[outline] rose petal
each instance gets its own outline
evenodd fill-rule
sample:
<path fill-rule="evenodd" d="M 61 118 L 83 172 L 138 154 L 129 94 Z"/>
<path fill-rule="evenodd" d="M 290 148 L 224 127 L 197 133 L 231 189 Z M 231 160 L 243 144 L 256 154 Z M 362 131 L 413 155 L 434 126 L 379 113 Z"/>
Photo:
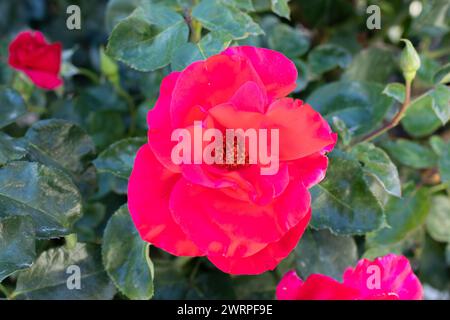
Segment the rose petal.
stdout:
<path fill-rule="evenodd" d="M 399 256 L 392 254 L 385 255 L 387 256 L 377 258 L 373 261 L 366 259 L 360 260 L 355 268 L 350 267 L 345 270 L 343 278 L 346 285 L 355 288 L 359 290 L 361 299 L 381 299 L 386 298 L 390 299 L 395 295 L 401 300 L 419 300 L 423 298 L 423 290 L 420 282 L 414 274 L 409 263 L 408 259 L 403 256 Z M 380 276 L 379 288 L 376 287 L 375 277 L 378 271 Z"/>
<path fill-rule="evenodd" d="M 192 242 L 174 221 L 169 210 L 169 197 L 172 189 L 176 182 L 181 176 L 170 171 L 161 165 L 152 152 L 148 145 L 144 145 L 138 151 L 128 185 L 128 206 L 133 220 L 142 238 L 146 241 L 174 255 L 181 256 L 199 256 L 203 255 L 196 245 Z"/>
<path fill-rule="evenodd" d="M 217 255 L 241 257 L 252 255 L 259 251 L 269 243 L 280 239 L 306 215 L 310 204 L 310 198 L 308 193 L 301 182 L 293 184 L 278 198 L 269 205 L 263 206 L 256 205 L 252 202 L 237 200 L 218 190 L 190 184 L 187 180 L 180 179 L 171 193 L 170 205 L 174 218 L 188 236 L 203 251 L 210 255 Z"/>
<path fill-rule="evenodd" d="M 315 111 L 308 105 L 299 100 L 284 98 L 276 101 L 270 105 L 266 114 L 267 118 L 267 128 L 278 128 L 280 139 L 279 144 L 280 156 L 280 160 L 292 160 L 304 157 L 321 151 L 326 148 L 328 150 L 335 144 L 337 135 L 333 134 L 329 126 L 319 113 Z"/>
<path fill-rule="evenodd" d="M 254 255 L 242 258 L 236 257 L 227 257 L 215 255 L 209 255 L 208 258 L 214 265 L 224 272 L 239 275 L 250 275 L 259 274 L 269 270 L 273 270 L 284 258 L 286 258 L 297 244 L 308 224 L 311 216 L 311 211 L 309 211 L 298 224 L 286 233 L 285 236 L 278 241 L 273 243 L 269 243 L 266 247 Z"/>
<path fill-rule="evenodd" d="M 173 127 L 185 127 L 192 124 L 196 120 L 203 120 L 204 117 L 201 112 L 205 112 L 210 108 L 216 105 L 229 101 L 242 85 L 249 81 L 259 84 L 262 88 L 262 84 L 257 74 L 248 60 L 239 56 L 233 57 L 222 55 L 217 55 L 211 57 L 204 61 L 195 62 L 186 68 L 181 74 L 173 91 L 171 106 L 170 110 Z M 200 111 L 192 113 L 193 108 Z"/>
<path fill-rule="evenodd" d="M 245 57 L 251 61 L 251 63 L 265 86 L 269 100 L 272 101 L 277 98 L 285 97 L 295 89 L 298 74 L 294 63 L 281 53 L 269 49 L 252 47 L 253 46 L 238 46 L 234 47 L 230 47 L 221 54 L 231 56 L 237 55 Z"/>

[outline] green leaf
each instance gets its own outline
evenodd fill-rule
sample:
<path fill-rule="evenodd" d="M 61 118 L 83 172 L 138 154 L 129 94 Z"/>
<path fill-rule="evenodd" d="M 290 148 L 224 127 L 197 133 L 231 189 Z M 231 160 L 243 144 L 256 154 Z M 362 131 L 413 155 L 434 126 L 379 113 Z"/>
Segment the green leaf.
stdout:
<path fill-rule="evenodd" d="M 303 90 L 307 87 L 310 80 L 310 72 L 306 63 L 299 59 L 294 59 L 293 61 L 295 64 L 297 68 L 298 72 L 298 77 L 296 81 L 297 85 L 294 91 L 294 93 L 298 93 Z"/>
<path fill-rule="evenodd" d="M 361 234 L 378 229 L 381 225 L 383 221 L 383 211 L 377 199 L 372 193 L 364 178 L 364 173 L 359 162 L 335 150 L 330 156 L 330 163 L 326 178 L 322 183 L 316 186 L 311 189 L 313 215 L 311 224 L 314 228 L 321 229 L 327 228 L 334 233 L 343 235 L 356 234 Z"/>
<path fill-rule="evenodd" d="M 94 143 L 84 130 L 77 125 L 64 120 L 51 119 L 35 122 L 28 130 L 25 136 L 25 140 L 27 144 L 29 153 L 32 159 L 46 165 L 55 167 L 69 174 L 77 185 L 82 190 L 92 188 L 95 178 L 92 167 L 90 163 L 95 154 L 95 147 Z"/>
<path fill-rule="evenodd" d="M 367 174 L 372 176 L 381 184 L 385 191 L 392 195 L 399 197 L 401 196 L 401 184 L 397 168 L 392 162 L 388 155 L 381 149 L 370 143 L 361 143 L 352 148 L 351 152 L 359 161 L 363 163 L 363 171 Z"/>
<path fill-rule="evenodd" d="M 450 82 L 450 63 L 448 63 L 442 67 L 436 73 L 433 78 L 434 83 L 437 84 L 446 84 Z"/>
<path fill-rule="evenodd" d="M 105 18 L 105 23 L 108 31 L 111 31 L 114 27 L 116 25 L 122 20 L 128 17 L 139 5 L 143 1 L 139 0 L 109 0 L 106 7 Z"/>
<path fill-rule="evenodd" d="M 112 85 L 107 83 L 96 86 L 93 86 L 83 90 L 81 94 L 76 98 L 76 107 L 83 116 L 85 116 L 93 111 L 119 111 L 124 112 L 128 111 L 128 107 L 126 101 L 120 97 L 118 95 L 116 91 Z"/>
<path fill-rule="evenodd" d="M 384 228 L 368 235 L 367 240 L 370 247 L 377 245 L 387 245 L 396 243 L 406 238 L 409 233 L 413 231 L 424 223 L 430 207 L 430 197 L 426 188 L 415 189 L 415 186 L 411 184 L 404 188 L 402 198 L 391 197 L 385 207 L 385 213 L 387 222 L 387 226 Z"/>
<path fill-rule="evenodd" d="M 196 19 L 206 28 L 211 31 L 223 32 L 229 35 L 235 40 L 247 38 L 249 36 L 263 34 L 263 32 L 259 25 L 255 23 L 249 15 L 230 5 L 221 0 L 212 1 L 208 0 L 203 0 L 196 6 L 195 6 L 192 12 L 192 16 Z"/>
<path fill-rule="evenodd" d="M 74 230 L 78 237 L 78 241 L 82 242 L 93 243 L 101 243 L 101 238 L 103 235 L 103 230 L 104 226 L 103 224 L 106 214 L 106 207 L 103 203 L 97 202 L 92 203 L 88 203 L 83 206 L 83 216 L 75 223 Z"/>
<path fill-rule="evenodd" d="M 213 270 L 203 270 L 200 272 L 195 271 L 200 267 L 201 260 L 194 260 L 194 269 L 187 273 L 180 262 L 187 261 L 182 258 L 168 260 L 162 259 L 153 260 L 155 267 L 155 275 L 154 282 L 155 294 L 153 299 L 161 300 L 174 299 L 192 299 L 196 300 L 203 299 L 234 299 L 236 298 L 234 293 L 230 276 L 214 268 Z"/>
<path fill-rule="evenodd" d="M 274 13 L 281 17 L 283 17 L 287 19 L 290 19 L 290 9 L 288 3 L 291 0 L 271 0 L 271 8 Z"/>
<path fill-rule="evenodd" d="M 101 260 L 101 254 L 99 246 L 90 245 L 79 243 L 73 249 L 69 249 L 62 247 L 51 249 L 42 253 L 30 269 L 20 273 L 17 282 L 16 290 L 13 295 L 22 298 L 36 300 L 76 300 L 99 299 L 103 300 L 110 299 L 114 296 L 115 292 L 114 286 L 111 282 L 103 267 Z M 77 275 L 75 270 L 72 270 L 73 266 L 78 267 L 80 272 L 80 289 L 74 288 L 71 285 L 75 284 L 75 280 L 70 279 Z"/>
<path fill-rule="evenodd" d="M 16 143 L 14 138 L 10 137 L 4 133 L 0 132 L 0 166 L 1 166 L 11 161 L 18 160 L 22 159 L 27 153 L 25 149 L 20 146 Z"/>
<path fill-rule="evenodd" d="M 226 0 L 224 1 L 236 7 L 237 8 L 250 12 L 255 10 L 253 6 L 252 0 Z"/>
<path fill-rule="evenodd" d="M 86 130 L 89 134 L 95 143 L 98 149 L 103 149 L 109 146 L 109 145 L 122 138 L 125 132 L 125 127 L 124 122 L 122 116 L 118 112 L 110 111 L 103 112 L 91 112 L 87 117 L 85 126 Z"/>
<path fill-rule="evenodd" d="M 8 217 L 0 219 L 0 281 L 1 283 L 4 279 L 18 270 L 29 268 L 35 259 L 35 236 L 33 224 L 31 218 L 27 216 L 19 216 L 17 217 Z"/>
<path fill-rule="evenodd" d="M 132 170 L 134 159 L 139 148 L 146 143 L 146 138 L 126 138 L 113 144 L 103 151 L 94 162 L 95 165 L 99 173 L 108 173 L 118 178 L 127 180 Z"/>
<path fill-rule="evenodd" d="M 341 142 L 344 146 L 349 146 L 353 136 L 353 134 L 348 128 L 345 123 L 338 117 L 336 116 L 332 118 L 332 125 L 333 131 L 337 132 L 339 138 L 337 142 Z"/>
<path fill-rule="evenodd" d="M 386 142 L 382 144 L 383 148 L 386 149 L 393 159 L 399 162 L 404 165 L 417 169 L 429 168 L 435 166 L 437 160 L 436 156 L 433 151 L 426 147 L 422 145 L 415 142 L 404 139 L 396 139 L 398 140 Z"/>
<path fill-rule="evenodd" d="M 341 280 L 343 272 L 346 267 L 353 266 L 357 260 L 357 249 L 356 244 L 352 237 L 336 236 L 326 230 L 317 231 L 307 230 L 296 248 L 294 252 L 296 259 L 296 268 L 304 279 L 314 273 L 320 273 L 331 277 L 337 280 Z"/>
<path fill-rule="evenodd" d="M 11 216 L 19 216 L 28 215 L 32 217 L 35 230 L 37 236 L 43 238 L 52 238 L 70 234 L 73 223 L 81 216 L 81 196 L 75 185 L 71 182 L 70 178 L 61 171 L 36 163 L 19 161 L 12 162 L 0 168 L 0 181 L 4 181 L 0 187 L 0 217 Z"/>
<path fill-rule="evenodd" d="M 316 47 L 309 53 L 308 58 L 308 63 L 310 67 L 312 72 L 317 75 L 321 75 L 321 74 L 339 67 L 344 69 L 350 64 L 351 60 L 351 54 L 344 48 L 337 45 L 331 44 L 324 44 Z"/>
<path fill-rule="evenodd" d="M 231 43 L 232 39 L 230 35 L 224 32 L 217 31 L 219 32 L 210 32 L 205 36 L 201 39 L 197 45 L 203 57 L 206 58 L 219 53 L 226 49 Z"/>
<path fill-rule="evenodd" d="M 427 230 L 431 237 L 435 240 L 439 242 L 450 242 L 450 198 L 447 196 L 440 195 L 433 197 L 429 214 L 427 218 L 426 223 Z"/>
<path fill-rule="evenodd" d="M 274 299 L 277 283 L 275 279 L 271 273 L 267 272 L 259 275 L 247 276 L 237 276 L 232 278 L 233 287 L 236 294 L 236 299 L 241 300 L 270 300 Z"/>
<path fill-rule="evenodd" d="M 436 115 L 433 109 L 434 100 L 431 94 L 426 94 L 413 101 L 407 110 L 404 117 L 401 122 L 404 129 L 412 136 L 418 138 L 426 136 L 431 134 L 435 131 L 442 126 L 442 122 Z"/>
<path fill-rule="evenodd" d="M 181 71 L 192 63 L 196 61 L 204 60 L 205 59 L 199 49 L 197 45 L 193 43 L 187 43 L 183 45 L 174 53 L 171 64 L 171 69 L 175 71 Z"/>
<path fill-rule="evenodd" d="M 441 177 L 441 181 L 445 183 L 450 183 L 450 142 L 448 142 L 445 147 L 442 151 L 441 155 L 439 156 L 438 163 L 439 172 Z"/>
<path fill-rule="evenodd" d="M 382 83 L 386 83 L 389 77 L 395 71 L 396 66 L 392 51 L 373 47 L 368 49 L 360 51 L 354 58 L 352 62 L 344 74 L 342 79 L 357 81 L 370 81 Z"/>
<path fill-rule="evenodd" d="M 366 82 L 354 82 L 340 81 L 327 84 L 317 89 L 306 99 L 308 103 L 330 121 L 334 116 L 338 116 L 356 136 L 365 134 L 371 131 L 381 123 L 387 112 L 394 102 L 394 100 L 382 94 L 383 87 L 378 84 Z"/>
<path fill-rule="evenodd" d="M 384 88 L 383 93 L 384 94 L 394 99 L 399 103 L 403 103 L 405 99 L 405 92 L 406 90 L 404 85 L 400 83 L 390 83 Z"/>
<path fill-rule="evenodd" d="M 437 84 L 435 88 L 431 95 L 433 98 L 432 108 L 436 115 L 444 125 L 449 121 L 450 117 L 450 88 L 447 86 L 441 84 Z"/>
<path fill-rule="evenodd" d="M 286 24 L 279 23 L 269 30 L 267 39 L 269 47 L 274 50 L 279 51 L 291 58 L 295 58 L 300 56 L 307 52 L 310 46 L 310 38 L 305 32 L 298 28 L 294 28 Z"/>
<path fill-rule="evenodd" d="M 16 91 L 8 88 L 0 87 L 0 128 L 4 127 L 12 123 L 20 117 L 24 115 L 27 111 L 25 103 L 20 94 Z"/>
<path fill-rule="evenodd" d="M 228 47 L 231 42 L 231 38 L 228 34 L 221 32 L 209 32 L 206 36 L 201 39 L 198 43 L 187 43 L 180 47 L 174 54 L 171 65 L 172 70 L 178 70 L 180 71 L 186 68 L 187 66 L 196 61 L 203 60 L 213 55 L 217 54 L 221 52 Z"/>
<path fill-rule="evenodd" d="M 182 16 L 175 12 L 163 6 L 152 4 L 148 2 L 144 2 L 141 6 L 134 10 L 130 16 L 118 23 L 112 32 L 108 42 L 107 51 L 108 55 L 125 63 L 136 70 L 143 71 L 152 71 L 164 67 L 170 63 L 173 55 L 181 45 L 187 42 L 189 29 Z"/>
<path fill-rule="evenodd" d="M 142 240 L 131 218 L 127 205 L 124 205 L 111 217 L 105 229 L 102 245 L 102 251 L 103 263 L 108 274 L 118 289 L 129 298 L 135 300 L 147 300 L 151 298 L 153 294 L 153 265 L 149 259 L 148 244 Z"/>

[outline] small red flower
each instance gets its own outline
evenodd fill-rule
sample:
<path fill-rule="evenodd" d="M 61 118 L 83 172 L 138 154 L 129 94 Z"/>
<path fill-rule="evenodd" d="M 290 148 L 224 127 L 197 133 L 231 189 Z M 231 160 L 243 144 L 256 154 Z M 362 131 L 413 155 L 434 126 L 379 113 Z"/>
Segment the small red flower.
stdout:
<path fill-rule="evenodd" d="M 25 73 L 35 85 L 41 88 L 52 90 L 62 85 L 62 80 L 59 76 L 61 65 L 62 44 L 58 43 L 49 44 L 46 40 L 41 32 L 37 31 L 25 31 L 18 34 L 16 38 L 9 44 L 9 60 L 8 62 L 10 66 Z"/>
<path fill-rule="evenodd" d="M 312 274 L 303 282 L 294 271 L 287 272 L 277 287 L 277 299 L 282 300 L 421 300 L 423 297 L 423 289 L 420 282 L 413 272 L 408 259 L 403 256 L 399 256 L 392 254 L 385 255 L 387 256 L 377 258 L 373 261 L 365 259 L 360 260 L 355 268 L 350 267 L 345 270 L 342 283 L 322 274 Z"/>

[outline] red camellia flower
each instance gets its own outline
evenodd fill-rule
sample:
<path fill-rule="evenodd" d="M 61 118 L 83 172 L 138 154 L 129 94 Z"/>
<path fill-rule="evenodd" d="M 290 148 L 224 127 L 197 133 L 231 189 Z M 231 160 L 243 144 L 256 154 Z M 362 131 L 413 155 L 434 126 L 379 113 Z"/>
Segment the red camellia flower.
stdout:
<path fill-rule="evenodd" d="M 128 187 L 128 206 L 137 229 L 144 240 L 176 256 L 205 256 L 222 271 L 233 274 L 258 274 L 274 268 L 295 247 L 309 222 L 311 214 L 309 189 L 324 178 L 328 163 L 326 155 L 334 146 L 336 137 L 325 120 L 306 103 L 286 97 L 296 87 L 297 71 L 295 65 L 283 55 L 271 50 L 246 46 L 228 48 L 222 53 L 192 64 L 181 72 L 173 72 L 163 80 L 155 107 L 148 114 L 148 144 L 141 147 L 137 154 Z M 239 161 L 235 157 L 232 163 L 178 162 L 173 160 L 173 153 L 180 140 L 173 141 L 173 133 L 182 128 L 196 136 L 199 130 L 213 129 L 223 132 L 232 129 L 277 130 L 278 134 L 259 141 L 259 149 L 269 146 L 276 157 L 276 170 L 270 174 L 261 174 L 268 164 L 262 161 L 251 162 L 249 153 L 243 153 Z M 238 154 L 236 142 L 225 141 L 223 153 Z M 194 151 L 199 142 L 193 141 Z M 278 150 L 272 148 L 275 141 Z M 220 159 L 217 152 L 211 153 Z"/>
<path fill-rule="evenodd" d="M 423 298 L 423 289 L 420 282 L 413 272 L 408 259 L 403 256 L 399 256 L 392 254 L 385 255 L 387 256 L 377 258 L 373 261 L 365 259 L 360 260 L 355 268 L 348 267 L 345 271 L 343 277 L 343 284 L 327 276 L 319 274 L 312 274 L 303 282 L 294 271 L 288 272 L 282 279 L 277 288 L 277 299 L 282 300 L 390 300 L 419 300 Z"/>
<path fill-rule="evenodd" d="M 41 32 L 37 31 L 26 31 L 18 34 L 16 38 L 9 44 L 9 60 L 8 62 L 10 66 L 25 73 L 36 86 L 45 89 L 54 89 L 58 87 L 63 83 L 59 75 L 61 64 L 61 57 L 62 47 L 60 43 L 48 44 Z"/>

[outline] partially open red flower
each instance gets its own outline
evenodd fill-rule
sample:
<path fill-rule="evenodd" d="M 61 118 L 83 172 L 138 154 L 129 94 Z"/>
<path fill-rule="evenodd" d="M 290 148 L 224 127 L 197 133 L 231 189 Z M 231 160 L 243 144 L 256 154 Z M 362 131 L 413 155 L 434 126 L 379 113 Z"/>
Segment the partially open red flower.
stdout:
<path fill-rule="evenodd" d="M 25 73 L 35 85 L 41 88 L 53 90 L 62 84 L 62 80 L 59 76 L 61 65 L 61 57 L 62 47 L 60 43 L 48 44 L 42 33 L 38 31 L 26 31 L 18 34 L 16 38 L 9 44 L 9 60 L 8 62 L 10 66 Z"/>
<path fill-rule="evenodd" d="M 343 277 L 343 284 L 327 276 L 319 274 L 312 274 L 303 282 L 294 271 L 288 272 L 280 282 L 277 288 L 277 298 L 280 300 L 419 300 L 423 298 L 423 289 L 420 282 L 413 272 L 408 259 L 403 256 L 399 256 L 392 254 L 385 255 L 387 256 L 377 258 L 373 261 L 366 259 L 360 260 L 355 268 L 350 267 L 345 270 Z"/>
<path fill-rule="evenodd" d="M 137 155 L 128 188 L 128 205 L 134 222 L 142 238 L 155 246 L 178 256 L 207 256 L 212 263 L 225 272 L 235 274 L 258 274 L 274 268 L 294 248 L 308 224 L 311 214 L 309 189 L 324 178 L 328 163 L 326 153 L 332 149 L 336 141 L 336 136 L 322 117 L 306 103 L 285 97 L 296 87 L 297 71 L 295 65 L 283 55 L 271 50 L 246 46 L 229 48 L 222 53 L 192 64 L 181 72 L 173 72 L 162 81 L 159 98 L 153 110 L 148 113 L 148 144 L 142 146 Z M 247 153 L 242 156 L 242 162 L 219 164 L 196 163 L 190 164 L 174 162 L 172 152 L 179 141 L 171 141 L 173 131 L 184 127 L 188 133 L 203 129 L 216 129 L 223 132 L 229 129 L 276 129 L 279 133 L 278 167 L 275 173 L 270 175 L 260 174 L 266 166 L 260 161 L 250 164 Z M 225 149 L 233 151 L 236 146 L 227 144 Z"/>

